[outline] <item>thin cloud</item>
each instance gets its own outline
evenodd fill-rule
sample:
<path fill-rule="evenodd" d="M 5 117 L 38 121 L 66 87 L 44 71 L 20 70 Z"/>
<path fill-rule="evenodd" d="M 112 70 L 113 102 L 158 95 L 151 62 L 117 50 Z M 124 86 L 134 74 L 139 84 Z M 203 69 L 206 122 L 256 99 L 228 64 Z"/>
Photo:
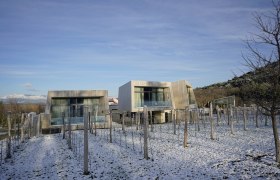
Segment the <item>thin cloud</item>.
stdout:
<path fill-rule="evenodd" d="M 30 83 L 27 83 L 23 84 L 23 87 L 27 89 L 28 89 L 32 88 L 32 84 Z"/>
<path fill-rule="evenodd" d="M 241 57 L 240 52 L 243 47 L 241 39 L 249 32 L 254 32 L 251 22 L 251 13 L 256 10 L 265 11 L 271 6 L 271 2 L 258 0 L 237 0 L 233 1 L 227 0 L 223 1 L 219 0 L 200 2 L 196 0 L 180 1 L 163 1 L 155 0 L 131 1 L 127 0 L 121 1 L 87 1 L 79 2 L 71 0 L 66 2 L 56 1 L 41 1 L 32 0 L 28 1 L 6 1 L 0 4 L 0 10 L 3 15 L 0 22 L 1 29 L 0 38 L 0 86 L 17 93 L 18 82 L 30 82 L 20 86 L 25 91 L 38 91 L 31 82 L 41 82 L 35 85 L 46 92 L 49 87 L 56 88 L 79 88 L 95 86 L 101 82 L 111 91 L 115 88 L 110 85 L 113 80 L 115 84 L 119 84 L 130 79 L 147 79 L 172 81 L 177 79 L 190 78 L 193 84 L 204 84 L 224 78 L 230 78 L 227 72 L 230 67 L 239 67 Z M 7 87 L 7 81 L 10 83 L 11 87 Z"/>
<path fill-rule="evenodd" d="M 32 92 L 38 92 L 41 91 L 37 89 L 33 87 L 34 86 L 30 83 L 24 83 L 23 86 L 25 89 L 26 90 Z"/>

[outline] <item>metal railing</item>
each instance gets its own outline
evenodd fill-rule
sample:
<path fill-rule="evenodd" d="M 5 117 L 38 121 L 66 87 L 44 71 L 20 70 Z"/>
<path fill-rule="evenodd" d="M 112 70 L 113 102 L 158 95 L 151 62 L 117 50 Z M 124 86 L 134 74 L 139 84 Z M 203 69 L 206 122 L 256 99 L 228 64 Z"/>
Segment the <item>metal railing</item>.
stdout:
<path fill-rule="evenodd" d="M 137 103 L 136 102 L 135 107 L 145 107 L 143 106 L 152 107 L 168 107 L 172 106 L 172 105 L 170 101 L 145 101 L 143 102 Z"/>

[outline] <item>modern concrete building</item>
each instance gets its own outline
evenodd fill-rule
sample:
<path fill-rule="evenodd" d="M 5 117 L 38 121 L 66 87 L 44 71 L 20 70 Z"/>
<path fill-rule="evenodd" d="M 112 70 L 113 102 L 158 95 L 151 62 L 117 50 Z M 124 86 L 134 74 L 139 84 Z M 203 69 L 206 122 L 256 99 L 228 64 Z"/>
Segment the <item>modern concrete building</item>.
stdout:
<path fill-rule="evenodd" d="M 48 93 L 46 106 L 45 113 L 46 117 L 44 121 L 44 128 L 61 127 L 63 123 L 63 113 L 65 118 L 64 118 L 67 124 L 70 119 L 72 126 L 79 126 L 83 127 L 83 118 L 85 112 L 91 112 L 91 118 L 93 123 L 96 119 L 97 124 L 103 124 L 106 120 L 106 115 L 109 111 L 108 98 L 108 90 L 79 90 L 77 91 L 71 90 L 69 91 L 49 91 Z"/>
<path fill-rule="evenodd" d="M 193 90 L 191 85 L 187 81 L 183 80 L 178 81 L 174 82 L 165 82 L 143 81 L 137 81 L 133 80 L 119 87 L 119 102 L 118 107 L 120 111 L 124 111 L 133 113 L 136 112 L 142 112 L 144 106 L 147 106 L 149 110 L 154 118 L 154 123 L 161 123 L 169 121 L 171 117 L 169 112 L 172 110 L 181 110 L 186 108 L 186 106 L 196 107 L 196 102 Z"/>

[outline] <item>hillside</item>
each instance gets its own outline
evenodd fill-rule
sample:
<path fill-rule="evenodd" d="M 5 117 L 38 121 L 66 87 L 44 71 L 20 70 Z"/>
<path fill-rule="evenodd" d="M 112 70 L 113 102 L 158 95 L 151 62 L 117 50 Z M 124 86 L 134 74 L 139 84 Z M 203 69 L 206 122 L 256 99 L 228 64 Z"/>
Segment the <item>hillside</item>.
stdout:
<path fill-rule="evenodd" d="M 236 105 L 239 106 L 245 103 L 247 104 L 249 102 L 243 102 L 239 96 L 239 88 L 245 83 L 249 81 L 252 77 L 256 78 L 260 82 L 265 82 L 273 75 L 272 71 L 274 72 L 275 68 L 279 67 L 278 62 L 271 62 L 273 63 L 267 65 L 263 67 L 260 67 L 254 71 L 250 71 L 238 77 L 237 76 L 225 82 L 221 82 L 210 85 L 203 87 L 201 87 L 194 89 L 195 96 L 199 107 L 203 107 L 204 106 L 209 102 L 215 99 L 227 96 L 230 96 L 235 95 L 236 97 Z"/>
<path fill-rule="evenodd" d="M 236 97 L 236 104 L 238 105 L 242 105 L 242 102 L 238 94 L 239 88 L 244 81 L 246 81 L 248 78 L 250 76 L 254 73 L 252 72 L 248 72 L 238 77 L 235 77 L 225 82 L 221 82 L 202 87 L 196 88 L 195 87 L 194 91 L 199 108 L 204 106 L 209 102 L 215 99 L 221 98 L 222 97 L 235 95 Z"/>

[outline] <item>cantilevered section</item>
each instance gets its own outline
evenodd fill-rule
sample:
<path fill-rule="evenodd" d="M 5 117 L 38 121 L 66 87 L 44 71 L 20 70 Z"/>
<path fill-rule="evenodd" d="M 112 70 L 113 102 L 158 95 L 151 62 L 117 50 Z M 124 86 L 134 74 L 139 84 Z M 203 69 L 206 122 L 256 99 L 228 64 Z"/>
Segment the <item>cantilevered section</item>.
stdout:
<path fill-rule="evenodd" d="M 119 110 L 132 112 L 136 112 L 143 109 L 144 106 L 152 107 L 158 110 L 167 109 L 165 108 L 170 109 L 172 106 L 170 90 L 171 83 L 167 82 L 162 82 L 142 81 L 130 81 L 119 88 Z"/>
<path fill-rule="evenodd" d="M 46 107 L 45 114 L 50 114 L 49 119 L 49 127 L 57 126 L 61 126 L 63 123 L 63 113 L 65 118 L 64 118 L 67 123 L 70 119 L 72 125 L 83 125 L 83 118 L 86 111 L 91 112 L 91 116 L 92 122 L 95 121 L 98 123 L 104 123 L 106 119 L 106 114 L 109 110 L 108 99 L 108 90 L 68 90 L 66 91 L 49 91 L 48 94 Z"/>
<path fill-rule="evenodd" d="M 118 106 L 120 111 L 124 111 L 133 113 L 135 112 L 139 112 L 143 111 L 143 107 L 146 106 L 148 107 L 149 111 L 151 111 L 158 122 L 164 122 L 171 118 L 165 113 L 168 113 L 174 109 L 185 109 L 188 105 L 196 106 L 196 102 L 192 87 L 187 81 L 183 80 L 178 81 L 174 82 L 166 82 L 144 81 L 137 81 L 133 80 L 119 87 L 119 102 Z"/>

